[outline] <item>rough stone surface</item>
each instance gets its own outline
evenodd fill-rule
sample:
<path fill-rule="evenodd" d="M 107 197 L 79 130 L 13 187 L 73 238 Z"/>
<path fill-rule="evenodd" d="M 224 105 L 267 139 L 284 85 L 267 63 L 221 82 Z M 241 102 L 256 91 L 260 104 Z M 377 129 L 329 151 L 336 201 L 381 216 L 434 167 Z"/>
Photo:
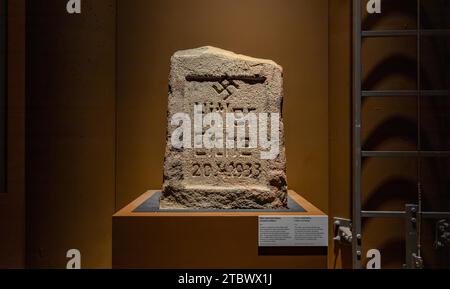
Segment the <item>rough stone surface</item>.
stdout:
<path fill-rule="evenodd" d="M 277 209 L 287 207 L 287 193 L 286 168 L 282 114 L 283 85 L 282 80 L 282 68 L 273 61 L 249 57 L 212 47 L 201 47 L 201 48 L 179 51 L 172 56 L 169 89 L 167 143 L 164 168 L 164 183 L 160 203 L 161 209 Z M 273 159 L 262 159 L 260 153 L 263 149 L 259 147 L 254 148 L 228 148 L 225 143 L 231 138 L 226 131 L 226 113 L 240 113 L 280 113 L 279 130 L 279 154 Z M 215 112 L 223 115 L 224 147 L 211 149 L 195 148 L 194 117 L 194 104 L 203 105 L 203 114 Z M 192 119 L 192 148 L 174 148 L 171 143 L 172 134 L 177 127 L 171 123 L 172 116 L 181 112 L 187 113 Z M 247 134 L 246 141 L 250 139 Z M 270 127 L 270 117 L 268 122 Z"/>

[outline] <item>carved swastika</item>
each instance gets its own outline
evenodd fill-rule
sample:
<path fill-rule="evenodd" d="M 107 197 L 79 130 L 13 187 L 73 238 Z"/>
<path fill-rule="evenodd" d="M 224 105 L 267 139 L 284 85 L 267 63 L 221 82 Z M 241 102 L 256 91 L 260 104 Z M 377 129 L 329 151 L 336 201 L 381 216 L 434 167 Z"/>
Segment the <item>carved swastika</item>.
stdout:
<path fill-rule="evenodd" d="M 219 95 L 223 93 L 225 91 L 227 92 L 223 97 L 224 100 L 228 99 L 238 88 L 239 90 L 239 85 L 233 80 L 228 81 L 227 78 L 220 83 L 217 83 L 213 84 L 213 87 Z"/>
<path fill-rule="evenodd" d="M 187 81 L 192 82 L 215 82 L 212 86 L 217 93 L 222 96 L 225 101 L 239 89 L 239 85 L 237 82 L 238 80 L 251 85 L 264 83 L 266 81 L 266 77 L 262 77 L 258 75 L 249 76 L 243 75 L 230 76 L 226 75 L 221 76 L 207 75 L 188 75 L 186 78 Z"/>

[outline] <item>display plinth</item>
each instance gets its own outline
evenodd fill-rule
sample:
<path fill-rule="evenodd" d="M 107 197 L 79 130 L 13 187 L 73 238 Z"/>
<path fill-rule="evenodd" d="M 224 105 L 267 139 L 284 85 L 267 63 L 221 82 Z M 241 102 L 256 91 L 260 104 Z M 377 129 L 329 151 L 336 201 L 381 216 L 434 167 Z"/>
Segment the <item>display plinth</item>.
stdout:
<path fill-rule="evenodd" d="M 160 191 L 148 191 L 113 216 L 113 268 L 186 269 L 204 269 L 227 268 L 231 269 L 260 268 L 327 268 L 327 247 L 279 247 L 264 248 L 258 247 L 258 216 L 325 216 L 325 214 L 293 191 L 289 191 L 290 202 L 298 209 L 283 211 L 244 211 L 162 211 L 155 209 L 151 202 Z"/>

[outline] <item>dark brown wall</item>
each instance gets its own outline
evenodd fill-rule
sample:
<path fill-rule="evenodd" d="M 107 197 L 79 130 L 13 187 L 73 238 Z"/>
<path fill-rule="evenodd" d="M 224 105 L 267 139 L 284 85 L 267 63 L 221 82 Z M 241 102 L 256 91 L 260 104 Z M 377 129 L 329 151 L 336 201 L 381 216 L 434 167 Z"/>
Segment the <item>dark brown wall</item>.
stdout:
<path fill-rule="evenodd" d="M 32 268 L 66 268 L 66 252 L 70 249 L 80 249 L 82 256 L 82 268 L 111 267 L 111 217 L 114 212 L 115 74 L 115 0 L 83 0 L 81 15 L 68 15 L 65 8 L 66 1 L 55 0 L 39 1 L 29 0 L 27 10 L 27 153 L 27 265 Z"/>
<path fill-rule="evenodd" d="M 351 176 L 352 134 L 351 130 L 352 118 L 352 100 L 351 91 L 352 76 L 351 72 L 352 68 L 352 34 L 351 30 L 352 20 L 352 0 L 329 0 L 329 108 L 329 212 L 330 220 L 329 235 L 333 236 L 333 217 L 351 218 Z M 329 268 L 351 268 L 351 256 L 349 248 L 336 246 L 330 237 L 328 263 Z"/>
<path fill-rule="evenodd" d="M 7 119 L 7 185 L 6 192 L 0 192 L 0 268 L 23 268 L 25 265 L 25 0 L 17 0 L 8 2 L 8 58 Z"/>
<path fill-rule="evenodd" d="M 159 1 L 134 0 L 118 2 L 118 69 L 117 192 L 117 209 L 124 206 L 148 189 L 157 189 L 161 187 L 165 141 L 168 75 L 171 55 L 178 50 L 210 45 L 256 57 L 272 59 L 284 67 L 285 97 L 284 120 L 285 120 L 289 187 L 300 193 L 324 211 L 328 210 L 328 5 L 327 1 L 295 0 L 250 0 L 225 2 L 216 0 L 179 0 Z"/>

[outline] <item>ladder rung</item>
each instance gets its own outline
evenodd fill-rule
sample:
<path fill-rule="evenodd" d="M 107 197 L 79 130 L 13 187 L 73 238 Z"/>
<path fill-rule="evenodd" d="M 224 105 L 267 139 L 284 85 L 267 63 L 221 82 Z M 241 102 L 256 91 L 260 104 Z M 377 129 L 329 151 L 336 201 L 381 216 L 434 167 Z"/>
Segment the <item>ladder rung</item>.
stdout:
<path fill-rule="evenodd" d="M 362 210 L 361 215 L 363 218 L 401 218 L 405 217 L 406 213 L 403 211 L 363 211 Z"/>
<path fill-rule="evenodd" d="M 450 29 L 424 29 L 419 31 L 422 36 L 450 36 Z"/>
<path fill-rule="evenodd" d="M 422 36 L 431 36 L 450 35 L 450 30 L 448 29 L 424 29 L 420 30 L 414 29 L 412 30 L 365 30 L 361 32 L 361 36 L 364 37 L 388 37 L 411 36 L 417 36 L 419 32 Z"/>
<path fill-rule="evenodd" d="M 449 157 L 450 155 L 450 151 L 397 151 L 362 151 L 361 153 L 362 157 L 387 157 L 385 158 L 392 157 L 418 157 L 419 155 L 422 157 Z"/>
<path fill-rule="evenodd" d="M 362 37 L 388 37 L 407 36 L 416 36 L 418 32 L 417 30 L 366 30 L 361 32 Z"/>
<path fill-rule="evenodd" d="M 422 212 L 422 217 L 428 219 L 446 219 L 450 218 L 450 212 Z"/>
<path fill-rule="evenodd" d="M 407 216 L 406 212 L 402 211 L 361 211 L 361 216 L 364 218 L 403 218 Z M 450 218 L 450 212 L 437 212 L 427 211 L 421 213 L 422 217 L 426 219 L 443 219 Z"/>
<path fill-rule="evenodd" d="M 417 96 L 419 93 L 419 91 L 415 90 L 383 90 L 377 91 L 373 90 L 375 91 L 362 91 L 362 96 L 365 97 L 375 97 L 396 96 Z M 422 90 L 420 93 L 423 96 L 450 96 L 450 90 Z"/>
<path fill-rule="evenodd" d="M 426 96 L 450 96 L 450 90 L 422 90 L 421 93 L 421 95 Z"/>

